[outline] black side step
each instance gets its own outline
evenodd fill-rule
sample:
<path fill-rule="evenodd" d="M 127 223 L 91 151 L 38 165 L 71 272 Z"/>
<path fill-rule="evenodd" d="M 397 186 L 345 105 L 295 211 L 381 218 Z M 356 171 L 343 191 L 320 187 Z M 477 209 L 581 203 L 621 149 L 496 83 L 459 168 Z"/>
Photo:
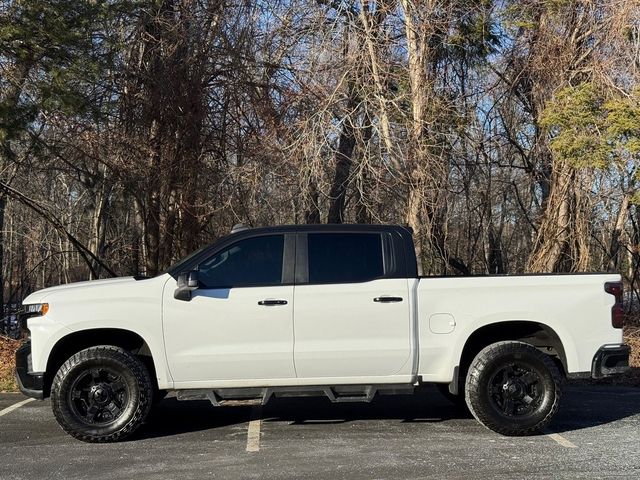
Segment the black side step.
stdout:
<path fill-rule="evenodd" d="M 370 403 L 377 394 L 413 394 L 414 386 L 410 384 L 393 384 L 391 385 L 349 385 L 327 386 L 299 386 L 244 388 L 177 390 L 177 400 L 208 400 L 215 406 L 246 406 L 265 405 L 273 397 L 294 397 L 325 396 L 333 403 L 363 402 Z"/>

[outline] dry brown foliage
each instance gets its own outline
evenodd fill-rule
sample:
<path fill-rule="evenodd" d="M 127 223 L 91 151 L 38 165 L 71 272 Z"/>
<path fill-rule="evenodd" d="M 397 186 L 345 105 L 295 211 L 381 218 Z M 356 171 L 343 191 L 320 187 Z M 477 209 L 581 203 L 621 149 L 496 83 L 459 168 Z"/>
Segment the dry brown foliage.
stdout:
<path fill-rule="evenodd" d="M 14 377 L 14 372 L 15 362 L 14 358 L 15 352 L 21 342 L 0 337 L 0 392 L 15 391 L 17 388 Z"/>
<path fill-rule="evenodd" d="M 630 345 L 632 349 L 632 352 L 630 362 L 631 366 L 636 368 L 640 368 L 640 327 L 637 326 L 633 328 L 629 328 L 625 334 L 625 339 L 626 343 Z"/>

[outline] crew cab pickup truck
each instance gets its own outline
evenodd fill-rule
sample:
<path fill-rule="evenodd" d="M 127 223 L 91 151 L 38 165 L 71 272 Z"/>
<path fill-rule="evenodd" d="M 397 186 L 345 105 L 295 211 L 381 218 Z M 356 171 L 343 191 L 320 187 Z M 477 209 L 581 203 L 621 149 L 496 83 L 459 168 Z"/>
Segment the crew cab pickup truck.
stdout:
<path fill-rule="evenodd" d="M 216 406 L 244 402 L 267 403 L 272 397 L 325 395 L 333 402 L 371 401 L 376 395 L 409 394 L 424 383 L 436 383 L 451 400 L 463 402 L 481 424 L 504 435 L 530 435 L 543 430 L 558 409 L 562 382 L 565 377 L 602 377 L 626 371 L 630 349 L 622 343 L 622 284 L 619 274 L 599 274 L 450 277 L 418 277 L 411 232 L 402 226 L 346 225 L 317 225 L 240 229 L 181 260 L 164 273 L 152 278 L 119 278 L 70 284 L 37 291 L 24 299 L 20 320 L 27 339 L 16 355 L 17 377 L 22 393 L 40 399 L 50 397 L 54 415 L 64 430 L 76 438 L 90 442 L 116 441 L 127 437 L 141 425 L 155 400 L 174 390 L 179 400 L 208 399 Z"/>

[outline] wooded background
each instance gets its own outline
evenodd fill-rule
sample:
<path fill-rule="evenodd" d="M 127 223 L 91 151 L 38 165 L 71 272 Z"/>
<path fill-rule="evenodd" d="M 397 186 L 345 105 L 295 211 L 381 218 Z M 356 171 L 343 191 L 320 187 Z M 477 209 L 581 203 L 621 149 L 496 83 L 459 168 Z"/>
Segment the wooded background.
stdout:
<path fill-rule="evenodd" d="M 620 271 L 630 287 L 637 289 L 640 258 L 640 6 L 638 0 L 378 0 L 246 0 L 0 0 L 0 240 L 2 305 L 47 285 L 113 275 L 156 274 L 178 258 L 227 233 L 235 222 L 252 226 L 318 222 L 399 223 L 413 228 L 423 274 Z"/>

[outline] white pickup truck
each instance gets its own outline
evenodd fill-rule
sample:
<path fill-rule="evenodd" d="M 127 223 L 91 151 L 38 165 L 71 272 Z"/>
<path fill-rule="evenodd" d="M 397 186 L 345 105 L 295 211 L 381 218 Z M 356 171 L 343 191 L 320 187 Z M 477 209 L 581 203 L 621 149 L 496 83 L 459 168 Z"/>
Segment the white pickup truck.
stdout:
<path fill-rule="evenodd" d="M 377 395 L 409 393 L 424 383 L 436 383 L 453 400 L 463 400 L 479 422 L 502 435 L 526 435 L 542 431 L 557 410 L 564 377 L 602 377 L 627 370 L 630 349 L 622 343 L 622 286 L 619 275 L 601 274 L 419 278 L 410 230 L 399 226 L 346 225 L 315 225 L 241 229 L 194 253 L 154 278 L 129 277 L 78 283 L 40 290 L 24 299 L 20 322 L 28 339 L 17 353 L 17 379 L 24 394 L 41 399 L 49 397 L 56 418 L 65 431 L 83 441 L 102 442 L 124 439 L 142 424 L 154 401 L 173 389 L 179 399 L 208 399 L 215 405 L 251 402 L 266 403 L 271 397 L 325 395 L 332 401 L 370 401 Z"/>

